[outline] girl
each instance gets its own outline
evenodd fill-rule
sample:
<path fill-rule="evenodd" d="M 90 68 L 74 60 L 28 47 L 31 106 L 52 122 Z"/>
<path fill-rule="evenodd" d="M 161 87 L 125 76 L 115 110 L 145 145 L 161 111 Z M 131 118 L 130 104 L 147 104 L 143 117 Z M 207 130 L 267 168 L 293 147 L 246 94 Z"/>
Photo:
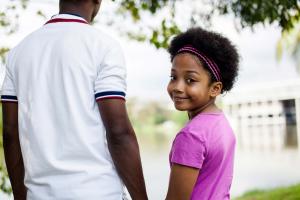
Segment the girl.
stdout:
<path fill-rule="evenodd" d="M 166 200 L 221 200 L 230 199 L 230 194 L 229 192 L 233 175 L 233 167 L 235 143 L 235 136 L 223 112 L 216 106 L 215 101 L 217 96 L 231 89 L 237 75 L 239 58 L 236 48 L 232 45 L 230 41 L 217 33 L 207 31 L 200 28 L 193 28 L 175 37 L 171 42 L 169 49 L 172 63 L 171 78 L 167 89 L 176 109 L 182 111 L 187 111 L 190 120 L 182 130 L 175 137 L 170 154 L 170 159 L 171 169 L 169 186 Z"/>

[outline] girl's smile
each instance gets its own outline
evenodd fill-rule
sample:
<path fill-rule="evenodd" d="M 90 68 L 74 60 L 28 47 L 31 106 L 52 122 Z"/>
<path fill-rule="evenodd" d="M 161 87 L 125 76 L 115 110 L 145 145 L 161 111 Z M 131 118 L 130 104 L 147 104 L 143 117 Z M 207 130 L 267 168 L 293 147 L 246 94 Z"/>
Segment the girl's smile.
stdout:
<path fill-rule="evenodd" d="M 184 97 L 176 96 L 176 93 L 173 97 L 173 101 L 176 102 L 178 102 L 179 103 L 189 99 L 188 97 Z"/>
<path fill-rule="evenodd" d="M 213 101 L 215 96 L 211 93 L 214 86 L 211 82 L 211 78 L 209 72 L 203 67 L 201 63 L 196 56 L 188 53 L 182 53 L 177 55 L 176 55 L 172 63 L 171 75 L 171 79 L 168 86 L 168 92 L 170 96 L 174 103 L 175 108 L 181 111 L 188 111 L 189 115 L 193 117 L 200 112 L 204 112 L 211 109 L 214 105 Z M 208 102 L 210 104 L 207 106 Z"/>

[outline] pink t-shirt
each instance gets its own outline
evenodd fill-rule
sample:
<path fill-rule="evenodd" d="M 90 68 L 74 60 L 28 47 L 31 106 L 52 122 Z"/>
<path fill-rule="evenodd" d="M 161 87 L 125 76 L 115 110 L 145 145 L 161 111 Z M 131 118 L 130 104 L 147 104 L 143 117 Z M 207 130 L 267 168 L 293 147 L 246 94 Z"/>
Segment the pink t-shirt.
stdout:
<path fill-rule="evenodd" d="M 191 200 L 226 200 L 230 199 L 230 191 L 233 175 L 234 152 L 235 148 L 235 136 L 224 114 L 221 112 L 219 113 L 203 113 L 199 114 L 195 117 L 179 132 L 174 140 L 170 154 L 170 164 L 174 163 L 200 169 L 198 177 L 192 193 Z"/>

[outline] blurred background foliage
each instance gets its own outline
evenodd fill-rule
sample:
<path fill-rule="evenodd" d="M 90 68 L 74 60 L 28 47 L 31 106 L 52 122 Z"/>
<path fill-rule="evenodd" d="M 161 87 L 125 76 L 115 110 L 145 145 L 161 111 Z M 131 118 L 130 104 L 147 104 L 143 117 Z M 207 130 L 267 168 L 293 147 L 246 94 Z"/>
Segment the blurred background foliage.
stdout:
<path fill-rule="evenodd" d="M 128 30 L 128 36 L 139 41 L 146 41 L 158 48 L 166 48 L 171 37 L 175 34 L 182 31 L 182 26 L 181 28 L 176 19 L 181 9 L 180 5 L 186 4 L 190 6 L 192 9 L 190 13 L 185 13 L 188 17 L 184 24 L 188 27 L 190 27 L 198 25 L 207 27 L 211 25 L 212 19 L 215 16 L 234 15 L 236 27 L 239 30 L 246 27 L 255 28 L 256 25 L 261 24 L 266 25 L 276 23 L 283 32 L 287 32 L 294 28 L 297 23 L 299 23 L 300 15 L 300 4 L 298 0 L 274 0 L 270 1 L 262 0 L 202 0 L 198 1 L 190 0 L 180 0 L 176 1 L 172 0 L 146 0 L 142 1 L 136 0 L 112 0 L 118 4 L 118 14 L 131 19 L 135 24 L 144 27 L 135 32 Z M 151 16 L 159 15 L 162 12 L 167 13 L 160 20 L 160 25 L 151 26 L 147 28 L 150 29 L 150 34 L 146 34 L 149 30 L 145 30 L 144 22 L 146 17 Z"/>
<path fill-rule="evenodd" d="M 255 190 L 247 192 L 242 196 L 234 199 L 235 200 L 296 200 L 300 199 L 300 184 L 296 184 L 298 185 L 293 185 L 288 187 L 284 187 L 274 188 L 270 190 L 265 191 L 263 190 Z"/>
<path fill-rule="evenodd" d="M 158 150 L 164 147 L 169 148 L 169 145 L 162 145 L 169 141 L 179 130 L 186 123 L 188 119 L 187 114 L 183 112 L 175 111 L 172 107 L 168 108 L 166 104 L 161 104 L 163 103 L 153 101 L 145 102 L 139 102 L 139 99 L 133 98 L 128 100 L 127 105 L 128 112 L 132 123 L 140 141 L 144 147 Z"/>
<path fill-rule="evenodd" d="M 169 42 L 171 37 L 189 27 L 196 26 L 203 26 L 207 27 L 211 25 L 212 17 L 230 15 L 234 17 L 236 28 L 239 30 L 246 27 L 250 27 L 254 29 L 256 25 L 263 24 L 261 25 L 277 24 L 282 31 L 284 38 L 291 36 L 294 38 L 300 38 L 300 30 L 294 28 L 300 24 L 300 1 L 296 0 L 274 0 L 270 1 L 262 0 L 201 0 L 197 1 L 191 0 L 112 0 L 117 10 L 112 10 L 111 16 L 111 20 L 108 20 L 111 25 L 115 26 L 121 35 L 125 35 L 131 39 L 143 42 L 147 42 L 153 45 L 157 48 L 167 48 Z M 10 0 L 8 5 L 0 8 L 0 32 L 8 34 L 12 34 L 18 30 L 18 22 L 20 10 L 26 9 L 28 4 L 34 0 L 20 0 L 18 1 Z M 122 24 L 117 20 L 118 16 L 121 20 L 125 19 L 131 21 L 136 27 L 134 30 L 127 26 L 121 28 Z M 183 19 L 180 14 L 182 4 L 190 5 L 191 9 L 191 13 L 183 13 L 188 17 Z M 287 48 L 292 48 L 295 53 L 295 49 L 299 49 L 300 43 L 299 39 L 296 39 L 296 44 L 287 46 Z M 9 48 L 0 46 L 0 55 L 4 61 L 3 57 Z M 150 16 L 154 18 L 159 15 L 158 20 L 153 20 L 152 24 L 145 23 Z M 178 22 L 178 16 L 182 20 L 187 20 L 181 23 L 186 27 L 182 27 Z M 37 15 L 44 17 L 42 10 L 38 10 Z M 286 46 L 281 44 L 279 48 Z M 296 34 L 291 34 L 296 30 Z M 285 39 L 280 43 L 285 43 Z M 282 48 L 278 52 L 280 55 Z"/>

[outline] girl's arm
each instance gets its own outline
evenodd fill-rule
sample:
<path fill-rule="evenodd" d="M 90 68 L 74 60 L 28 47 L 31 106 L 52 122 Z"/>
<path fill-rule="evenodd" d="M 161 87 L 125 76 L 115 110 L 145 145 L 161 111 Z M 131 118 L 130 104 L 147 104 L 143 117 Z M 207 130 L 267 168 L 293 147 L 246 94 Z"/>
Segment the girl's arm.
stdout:
<path fill-rule="evenodd" d="M 189 200 L 190 198 L 195 184 L 199 173 L 199 169 L 194 168 L 181 165 L 177 164 L 173 164 L 171 168 L 171 172 L 169 182 L 169 186 L 167 195 L 166 200 Z"/>

